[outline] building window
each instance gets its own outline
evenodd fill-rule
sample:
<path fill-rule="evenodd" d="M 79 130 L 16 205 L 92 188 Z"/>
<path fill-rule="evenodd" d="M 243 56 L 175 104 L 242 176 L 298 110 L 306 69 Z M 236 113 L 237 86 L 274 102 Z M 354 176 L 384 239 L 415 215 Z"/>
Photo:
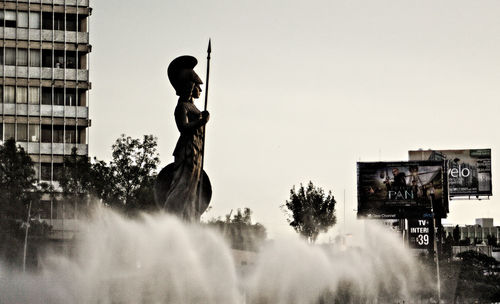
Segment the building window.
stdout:
<path fill-rule="evenodd" d="M 42 125 L 41 128 L 41 132 L 42 134 L 41 139 L 42 143 L 51 143 L 52 141 L 52 127 L 49 125 Z"/>
<path fill-rule="evenodd" d="M 52 89 L 49 87 L 43 87 L 42 90 L 42 104 L 47 105 L 51 105 L 52 103 Z"/>
<path fill-rule="evenodd" d="M 33 67 L 40 67 L 41 58 L 40 57 L 40 50 L 34 49 L 30 49 L 30 66 Z"/>
<path fill-rule="evenodd" d="M 30 28 L 35 29 L 39 29 L 40 27 L 40 13 L 38 12 L 30 12 L 29 15 L 29 24 Z"/>
<path fill-rule="evenodd" d="M 40 88 L 38 87 L 29 87 L 28 96 L 28 102 L 31 104 L 39 104 L 40 102 L 40 96 L 39 91 L 40 93 Z"/>
<path fill-rule="evenodd" d="M 42 29 L 51 30 L 52 30 L 52 23 L 53 25 L 52 18 L 52 13 L 47 12 L 43 12 L 42 15 Z"/>
<path fill-rule="evenodd" d="M 3 124 L 0 123 L 0 141 L 3 141 Z"/>
<path fill-rule="evenodd" d="M 52 50 L 44 50 L 46 49 L 42 50 L 42 67 L 53 67 L 52 62 Z"/>
<path fill-rule="evenodd" d="M 67 52 L 66 55 L 66 68 L 73 69 L 77 68 L 76 67 L 76 52 Z"/>
<path fill-rule="evenodd" d="M 60 50 L 55 50 L 54 53 L 54 67 L 57 68 L 64 68 L 64 51 Z"/>
<path fill-rule="evenodd" d="M 4 89 L 4 103 L 15 103 L 15 87 L 13 86 L 5 86 Z"/>
<path fill-rule="evenodd" d="M 81 144 L 85 144 L 86 142 L 86 128 L 84 127 L 80 127 L 78 130 L 78 143 Z"/>
<path fill-rule="evenodd" d="M 53 143 L 64 143 L 64 127 L 62 126 L 54 126 L 53 133 Z"/>
<path fill-rule="evenodd" d="M 5 62 L 5 65 L 15 65 L 16 63 L 16 52 L 15 48 L 5 48 L 5 54 L 4 58 Z"/>
<path fill-rule="evenodd" d="M 62 88 L 55 88 L 54 91 L 54 105 L 64 105 L 64 89 Z"/>
<path fill-rule="evenodd" d="M 63 164 L 61 163 L 54 163 L 53 166 L 53 180 L 58 181 L 59 181 L 62 179 L 63 171 Z"/>
<path fill-rule="evenodd" d="M 27 103 L 28 97 L 28 92 L 27 87 L 17 87 L 16 90 L 16 103 L 20 104 L 24 104 Z"/>
<path fill-rule="evenodd" d="M 17 126 L 17 141 L 28 141 L 28 137 L 27 126 L 28 128 L 27 124 L 18 123 Z"/>
<path fill-rule="evenodd" d="M 65 143 L 69 143 L 74 144 L 76 143 L 76 130 L 74 129 L 66 129 L 65 134 Z"/>
<path fill-rule="evenodd" d="M 75 106 L 76 104 L 76 89 L 68 88 L 66 88 L 66 105 L 69 106 Z"/>
<path fill-rule="evenodd" d="M 51 179 L 51 164 L 49 163 L 41 163 L 41 180 L 50 181 Z"/>
<path fill-rule="evenodd" d="M 40 126 L 38 125 L 29 125 L 29 141 L 32 142 L 39 142 L 40 138 Z"/>
<path fill-rule="evenodd" d="M 17 26 L 16 17 L 16 12 L 14 11 L 7 10 L 5 11 L 0 11 L 0 25 L 4 25 L 6 27 L 15 27 Z"/>
<path fill-rule="evenodd" d="M 27 66 L 28 64 L 28 53 L 27 49 L 19 49 L 17 50 L 16 65 L 19 66 Z"/>
<path fill-rule="evenodd" d="M 14 48 L 5 48 L 5 51 L 2 50 L 4 49 L 0 49 L 0 60 L 2 64 L 5 62 L 5 65 L 10 65 L 27 66 L 28 64 L 28 50 L 26 49 L 18 49 L 17 52 L 17 57 L 16 54 L 16 49 Z M 39 54 L 38 57 L 39 59 Z"/>
<path fill-rule="evenodd" d="M 4 138 L 5 140 L 10 139 L 15 139 L 15 124 L 11 123 L 5 123 L 4 126 L 5 131 L 4 135 L 5 134 Z"/>
<path fill-rule="evenodd" d="M 0 86 L 0 103 L 3 103 L 3 86 Z"/>
<path fill-rule="evenodd" d="M 5 11 L 1 10 L 0 13 L 0 26 L 11 27 L 28 28 L 28 24 L 30 28 L 40 28 L 40 13 L 36 12 L 29 12 L 31 13 L 20 11 L 16 13 L 16 11 L 8 10 Z"/>
<path fill-rule="evenodd" d="M 54 13 L 54 20 L 53 18 L 54 24 L 54 30 L 57 30 L 64 31 L 65 22 L 64 18 L 64 14 L 62 13 Z"/>
<path fill-rule="evenodd" d="M 29 24 L 28 12 L 18 12 L 17 15 L 17 27 L 22 28 L 28 28 Z"/>

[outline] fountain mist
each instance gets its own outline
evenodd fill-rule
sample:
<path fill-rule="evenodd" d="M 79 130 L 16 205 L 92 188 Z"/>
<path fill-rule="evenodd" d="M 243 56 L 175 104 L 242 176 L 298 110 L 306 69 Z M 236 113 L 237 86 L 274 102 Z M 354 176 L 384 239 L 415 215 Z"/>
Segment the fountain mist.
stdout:
<path fill-rule="evenodd" d="M 374 225 L 367 225 L 363 231 L 354 234 L 358 245 L 343 250 L 328 246 L 313 246 L 299 240 L 277 241 L 263 247 L 244 276 L 233 260 L 231 249 L 217 232 L 195 225 L 188 225 L 168 215 L 143 216 L 142 220 L 130 220 L 108 210 L 99 210 L 85 227 L 75 249 L 75 255 L 69 258 L 51 254 L 44 258 L 40 273 L 31 275 L 9 272 L 0 266 L 0 303 L 201 303 L 259 303 L 298 303 L 383 303 L 401 300 L 411 301 L 416 298 L 422 288 L 422 282 L 431 282 L 422 273 L 408 251 L 403 248 L 400 240 L 385 229 Z"/>

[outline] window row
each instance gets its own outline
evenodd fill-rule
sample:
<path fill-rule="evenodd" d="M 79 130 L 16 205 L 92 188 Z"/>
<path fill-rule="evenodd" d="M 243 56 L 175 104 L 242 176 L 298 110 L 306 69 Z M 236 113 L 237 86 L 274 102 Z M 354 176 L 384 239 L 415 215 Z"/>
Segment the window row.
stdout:
<path fill-rule="evenodd" d="M 35 87 L 13 86 L 0 86 L 0 103 L 35 104 L 40 104 L 40 99 L 42 104 L 47 105 L 55 105 L 78 106 L 85 106 L 86 95 L 85 97 L 86 90 L 82 89 L 68 88 Z"/>
<path fill-rule="evenodd" d="M 40 12 L 25 12 L 21 11 L 17 12 L 12 10 L 2 10 L 0 13 L 0 26 L 11 27 L 28 28 L 39 29 L 41 24 L 40 21 Z"/>
<path fill-rule="evenodd" d="M 0 26 L 4 27 L 17 28 L 45 29 L 46 30 L 76 31 L 83 32 L 87 30 L 86 21 L 86 16 L 73 14 L 66 14 L 66 19 L 64 13 L 43 12 L 41 16 L 39 12 L 31 12 L 8 10 L 0 10 Z"/>
<path fill-rule="evenodd" d="M 50 125 L 44 125 L 17 123 L 18 124 L 10 123 L 0 124 L 0 140 L 6 140 L 12 138 L 17 141 L 26 142 L 35 142 L 52 143 L 85 144 L 85 128 L 81 127 L 77 130 L 73 127 L 67 127 L 64 130 L 64 126 L 54 125 L 53 127 Z"/>
<path fill-rule="evenodd" d="M 54 50 L 49 49 L 40 51 L 40 49 L 24 49 L 18 48 L 16 53 L 16 48 L 7 48 L 0 48 L 0 64 L 3 65 L 19 66 L 42 67 L 48 67 L 74 69 L 78 67 L 80 69 L 86 69 L 86 54 L 88 53 L 73 51 Z M 78 65 L 77 62 L 77 57 L 78 59 Z"/>

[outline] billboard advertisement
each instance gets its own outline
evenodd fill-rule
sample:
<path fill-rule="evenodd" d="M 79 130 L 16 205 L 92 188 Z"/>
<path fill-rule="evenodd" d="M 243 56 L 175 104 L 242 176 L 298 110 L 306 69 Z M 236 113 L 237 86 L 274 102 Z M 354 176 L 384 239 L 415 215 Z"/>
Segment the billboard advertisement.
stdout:
<path fill-rule="evenodd" d="M 431 232 L 431 220 L 427 219 L 408 219 L 408 236 L 410 247 L 418 249 L 427 249 L 433 247 L 433 235 Z"/>
<path fill-rule="evenodd" d="M 429 150 L 409 151 L 409 160 L 442 160 L 446 161 L 450 196 L 492 196 L 491 161 L 491 149 L 472 149 L 468 150 Z"/>
<path fill-rule="evenodd" d="M 419 218 L 432 218 L 431 210 L 434 206 L 434 213 L 439 217 L 445 217 L 448 210 L 446 176 L 443 161 L 412 161 L 408 162 L 357 162 L 358 195 L 358 217 L 378 219 Z"/>

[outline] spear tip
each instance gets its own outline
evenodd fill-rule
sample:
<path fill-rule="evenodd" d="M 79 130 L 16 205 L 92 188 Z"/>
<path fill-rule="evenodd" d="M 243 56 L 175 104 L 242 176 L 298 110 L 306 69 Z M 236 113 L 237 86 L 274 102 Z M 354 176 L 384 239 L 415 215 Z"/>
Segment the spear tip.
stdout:
<path fill-rule="evenodd" d="M 211 51 L 211 38 L 209 38 L 208 49 L 207 51 L 210 55 Z"/>

